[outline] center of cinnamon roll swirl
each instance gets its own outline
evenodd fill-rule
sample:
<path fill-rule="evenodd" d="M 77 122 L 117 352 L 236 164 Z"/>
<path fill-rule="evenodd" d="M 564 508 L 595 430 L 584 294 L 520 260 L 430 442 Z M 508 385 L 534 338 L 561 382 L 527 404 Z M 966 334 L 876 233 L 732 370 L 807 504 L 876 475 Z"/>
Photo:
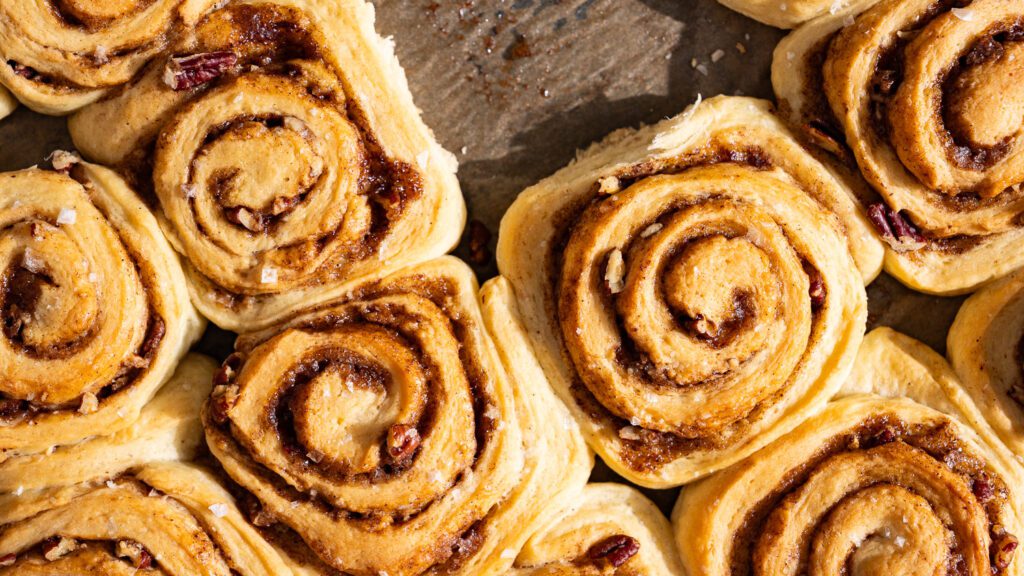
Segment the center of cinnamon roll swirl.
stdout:
<path fill-rule="evenodd" d="M 294 425 L 294 433 L 307 458 L 320 466 L 346 475 L 367 474 L 382 466 L 392 464 L 387 445 L 389 432 L 394 426 L 413 426 L 418 424 L 426 408 L 425 377 L 412 354 L 384 330 L 372 330 L 365 334 L 352 333 L 345 350 L 325 351 L 319 359 L 305 362 L 299 369 L 301 374 L 287 401 L 287 408 Z"/>
<path fill-rule="evenodd" d="M 1024 46 L 1024 23 L 1015 23 L 985 35 L 958 59 L 943 82 L 943 120 L 950 133 L 952 159 L 957 165 L 967 169 L 983 170 L 1002 160 L 1010 151 L 1013 138 L 1019 136 L 1019 128 L 1024 119 Z"/>
<path fill-rule="evenodd" d="M 1004 47 L 990 39 L 984 46 L 993 46 L 994 56 L 987 58 L 981 63 L 966 70 L 953 80 L 949 103 L 951 128 L 964 139 L 982 146 L 997 146 L 1017 134 L 1024 119 L 1024 42 L 1015 42 Z M 1020 32 L 1024 40 L 1024 28 Z M 976 58 L 984 58 L 982 53 Z"/>
<path fill-rule="evenodd" d="M 756 246 L 741 238 L 712 237 L 698 240 L 690 245 L 666 271 L 663 281 L 667 303 L 677 313 L 682 325 L 698 339 L 707 342 L 714 348 L 721 348 L 729 344 L 756 317 L 758 309 L 774 310 L 778 305 L 778 293 L 758 287 L 767 276 L 769 286 L 775 282 L 769 258 Z"/>
<path fill-rule="evenodd" d="M 88 263 L 71 240 L 54 227 L 38 222 L 18 226 L 38 240 L 26 244 L 17 263 L 8 268 L 3 285 L 3 307 L 4 333 L 10 341 L 24 347 L 26 352 L 37 357 L 60 357 L 72 350 L 76 342 L 87 336 L 100 312 L 95 287 L 90 284 Z M 29 230 L 35 230 L 34 236 Z"/>
<path fill-rule="evenodd" d="M 196 161 L 196 171 L 208 174 L 206 187 L 210 189 L 220 204 L 225 218 L 246 230 L 259 232 L 276 223 L 295 207 L 323 173 L 323 159 L 318 155 L 305 124 L 290 117 L 273 123 L 248 120 L 233 125 L 206 147 Z"/>
<path fill-rule="evenodd" d="M 700 190 L 703 184 L 690 175 L 650 177 L 589 208 L 567 244 L 559 301 L 563 336 L 582 383 L 607 410 L 633 425 L 690 439 L 725 439 L 734 425 L 768 399 L 784 390 L 794 367 L 798 365 L 814 325 L 809 277 L 802 258 L 774 217 L 757 205 L 727 200 L 704 192 L 695 195 L 694 204 L 658 206 L 656 196 L 680 193 L 680 189 Z"/>

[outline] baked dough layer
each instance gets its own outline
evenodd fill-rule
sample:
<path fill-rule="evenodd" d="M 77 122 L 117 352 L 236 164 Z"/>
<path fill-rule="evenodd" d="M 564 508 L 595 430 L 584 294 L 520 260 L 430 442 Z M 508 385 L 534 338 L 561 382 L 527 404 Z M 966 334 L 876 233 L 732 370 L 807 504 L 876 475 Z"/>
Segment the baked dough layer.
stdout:
<path fill-rule="evenodd" d="M 575 431 L 563 427 L 554 404 L 538 398 L 548 393 L 531 381 L 510 380 L 486 331 L 471 270 L 457 259 L 446 257 L 406 269 L 379 280 L 357 285 L 337 300 L 314 307 L 279 327 L 240 336 L 237 355 L 226 362 L 221 382 L 204 409 L 207 441 L 228 474 L 259 501 L 263 509 L 303 540 L 326 563 L 345 573 L 407 575 L 444 571 L 456 574 L 499 574 L 512 563 L 505 551 L 520 549 L 530 526 L 557 492 L 584 485 L 593 460 Z M 503 325 L 508 316 L 492 301 L 488 317 L 495 327 Z"/>
<path fill-rule="evenodd" d="M 1024 336 L 1024 272 L 1018 271 L 978 291 L 962 305 L 947 336 L 947 351 L 949 359 L 966 389 L 1005 444 L 1017 454 L 1024 455 L 1024 410 L 1021 405 L 1024 376 L 1022 372 L 1021 343 Z"/>
<path fill-rule="evenodd" d="M 826 13 L 834 13 L 846 5 L 849 0 L 719 0 L 720 3 L 734 10 L 763 23 L 780 28 L 794 28 L 807 21 Z"/>
<path fill-rule="evenodd" d="M 0 10 L 0 83 L 24 104 L 39 113 L 55 115 L 66 114 L 94 102 L 113 89 L 129 82 L 146 63 L 166 50 L 180 33 L 194 26 L 201 16 L 215 4 L 215 0 L 124 0 L 116 2 L 95 2 L 41 0 L 5 2 Z M 4 116 L 4 97 L 0 96 L 0 117 Z"/>
<path fill-rule="evenodd" d="M 684 573 L 673 540 L 671 526 L 656 505 L 635 489 L 622 484 L 606 483 L 593 483 L 564 501 L 565 508 L 547 514 L 547 519 L 536 531 L 516 558 L 514 567 L 507 574 L 511 576 L 602 574 L 608 573 L 623 574 L 675 575 Z"/>
<path fill-rule="evenodd" d="M 111 480 L 81 484 L 0 498 L 0 554 L 5 560 L 0 575 L 70 575 L 89 574 L 130 575 L 140 573 L 225 576 L 240 574 L 255 576 L 311 575 L 317 573 L 297 564 L 265 540 L 245 518 L 232 497 L 211 471 L 196 465 L 177 462 L 149 463 Z"/>

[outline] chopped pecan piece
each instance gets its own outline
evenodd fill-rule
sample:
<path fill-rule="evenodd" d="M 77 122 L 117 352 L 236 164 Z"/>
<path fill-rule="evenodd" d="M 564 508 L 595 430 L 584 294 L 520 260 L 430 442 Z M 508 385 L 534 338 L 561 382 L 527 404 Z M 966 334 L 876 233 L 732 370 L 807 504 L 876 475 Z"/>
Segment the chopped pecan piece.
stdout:
<path fill-rule="evenodd" d="M 38 79 L 41 75 L 34 69 L 9 59 L 8 64 L 17 76 L 30 80 Z"/>
<path fill-rule="evenodd" d="M 213 388 L 210 400 L 211 415 L 218 424 L 222 424 L 226 422 L 228 418 L 228 413 L 237 401 L 239 393 L 238 386 L 232 385 L 218 385 Z"/>
<path fill-rule="evenodd" d="M 395 424 L 389 428 L 387 436 L 387 449 L 388 453 L 395 462 L 399 462 L 409 459 L 420 444 L 421 439 L 417 429 L 414 426 L 406 424 Z"/>
<path fill-rule="evenodd" d="M 804 132 L 813 144 L 832 154 L 847 163 L 851 159 L 847 149 L 843 143 L 841 138 L 836 136 L 830 128 L 823 122 L 816 120 L 812 120 L 804 125 Z"/>
<path fill-rule="evenodd" d="M 891 443 L 898 438 L 894 429 L 888 426 L 886 426 L 871 438 L 871 444 L 875 446 Z"/>
<path fill-rule="evenodd" d="M 60 536 L 54 536 L 42 542 L 42 551 L 45 559 L 49 561 L 54 561 L 77 549 L 77 542 L 73 539 Z"/>
<path fill-rule="evenodd" d="M 1008 568 L 1012 560 L 1019 543 L 1017 539 L 1013 534 L 1005 533 L 994 540 L 991 546 L 992 564 L 995 571 L 1002 572 Z"/>
<path fill-rule="evenodd" d="M 227 384 L 234 380 L 242 364 L 243 357 L 237 353 L 231 353 L 224 361 L 221 367 L 215 375 L 213 382 L 215 386 L 219 386 Z"/>
<path fill-rule="evenodd" d="M 116 543 L 115 552 L 118 557 L 128 558 L 136 569 L 142 569 L 151 568 L 153 559 L 152 555 L 138 542 L 131 540 L 120 540 Z"/>
<path fill-rule="evenodd" d="M 230 208 L 225 210 L 225 217 L 230 221 L 243 227 L 252 232 L 263 232 L 266 228 L 266 221 L 263 215 L 243 207 Z"/>
<path fill-rule="evenodd" d="M 76 164 L 80 163 L 82 159 L 77 153 L 63 150 L 54 150 L 47 158 L 51 163 L 54 170 L 65 174 L 69 173 L 72 167 Z"/>
<path fill-rule="evenodd" d="M 217 51 L 170 58 L 164 72 L 163 79 L 166 85 L 176 91 L 188 90 L 209 82 L 221 76 L 238 63 L 238 57 L 231 51 Z"/>
<path fill-rule="evenodd" d="M 994 496 L 995 492 L 994 484 L 986 473 L 982 472 L 980 476 L 975 478 L 972 484 L 972 491 L 978 500 L 983 503 L 989 500 Z"/>
<path fill-rule="evenodd" d="M 818 310 L 825 303 L 827 292 L 823 278 L 818 270 L 808 263 L 805 263 L 804 269 L 808 276 L 809 284 L 808 294 L 811 300 L 812 310 Z"/>
<path fill-rule="evenodd" d="M 615 249 L 610 252 L 607 260 L 605 274 L 606 287 L 612 295 L 622 292 L 625 288 L 625 262 L 621 250 Z"/>
<path fill-rule="evenodd" d="M 607 538 L 592 546 L 588 551 L 588 557 L 595 562 L 607 562 L 612 566 L 617 568 L 621 566 L 637 553 L 640 547 L 639 541 L 629 536 L 619 534 Z"/>
<path fill-rule="evenodd" d="M 883 240 L 895 250 L 900 251 L 910 251 L 922 248 L 926 242 L 925 238 L 902 212 L 895 211 L 883 203 L 871 204 L 868 210 L 868 217 L 882 236 Z"/>

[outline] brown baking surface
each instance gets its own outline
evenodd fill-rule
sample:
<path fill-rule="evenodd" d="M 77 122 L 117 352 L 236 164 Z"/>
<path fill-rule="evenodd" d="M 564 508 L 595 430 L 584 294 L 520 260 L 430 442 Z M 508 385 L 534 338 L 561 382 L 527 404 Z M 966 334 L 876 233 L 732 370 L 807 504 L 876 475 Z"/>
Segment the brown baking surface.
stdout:
<path fill-rule="evenodd" d="M 398 56 L 406 70 L 415 99 L 442 144 L 460 158 L 459 178 L 473 219 L 480 220 L 496 237 L 500 218 L 519 191 L 568 163 L 577 151 L 616 129 L 650 123 L 678 113 L 699 95 L 740 94 L 770 98 L 769 68 L 772 49 L 783 33 L 740 16 L 709 0 L 376 0 L 379 33 L 394 37 Z M 963 299 L 930 297 L 912 292 L 884 274 L 869 289 L 871 327 L 888 324 L 944 352 L 946 331 Z M 62 119 L 42 117 L 22 108 L 0 124 L 0 171 L 40 164 L 53 149 L 72 149 Z M 232 335 L 212 328 L 199 347 L 223 360 L 231 348 Z M 679 490 L 645 490 L 668 515 Z M 476 268 L 481 281 L 497 273 L 492 260 Z M 594 480 L 618 479 L 600 462 L 594 474 Z M 457 253 L 464 257 L 469 253 L 463 245 Z"/>

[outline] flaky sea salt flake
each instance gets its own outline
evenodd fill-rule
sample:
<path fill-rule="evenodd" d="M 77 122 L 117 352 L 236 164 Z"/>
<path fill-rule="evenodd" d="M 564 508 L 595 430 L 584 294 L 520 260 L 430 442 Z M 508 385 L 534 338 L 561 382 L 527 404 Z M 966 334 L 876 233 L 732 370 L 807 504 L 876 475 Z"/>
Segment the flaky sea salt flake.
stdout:
<path fill-rule="evenodd" d="M 74 225 L 77 219 L 77 212 L 74 208 L 64 208 L 59 211 L 56 221 L 58 225 Z"/>
<path fill-rule="evenodd" d="M 957 8 L 955 7 L 951 9 L 951 13 L 958 19 L 967 22 L 974 21 L 974 12 L 967 8 Z"/>
<path fill-rule="evenodd" d="M 227 504 L 221 503 L 211 504 L 208 508 L 217 518 L 223 518 L 228 514 L 229 510 Z"/>

